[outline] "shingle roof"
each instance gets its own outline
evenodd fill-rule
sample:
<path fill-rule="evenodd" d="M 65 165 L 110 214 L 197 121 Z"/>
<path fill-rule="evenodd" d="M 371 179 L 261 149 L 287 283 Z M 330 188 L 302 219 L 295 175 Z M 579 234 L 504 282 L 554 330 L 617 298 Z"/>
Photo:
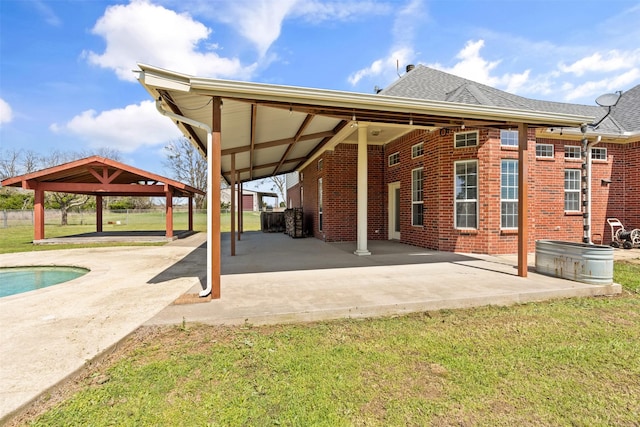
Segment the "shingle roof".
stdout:
<path fill-rule="evenodd" d="M 564 113 L 590 116 L 594 116 L 597 123 L 609 110 L 605 107 L 537 100 L 519 96 L 438 70 L 421 65 L 418 65 L 413 69 L 379 93 L 383 95 L 396 96 L 409 98 L 442 101 L 520 109 L 525 110 Z M 611 115 L 600 123 L 598 130 L 615 133 L 640 131 L 640 84 L 623 93 L 618 103 L 612 110 Z"/>

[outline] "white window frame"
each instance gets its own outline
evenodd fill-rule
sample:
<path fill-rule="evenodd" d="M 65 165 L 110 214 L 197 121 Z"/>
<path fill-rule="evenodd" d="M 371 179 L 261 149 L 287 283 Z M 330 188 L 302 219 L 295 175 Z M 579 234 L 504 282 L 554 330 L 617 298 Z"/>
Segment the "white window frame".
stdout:
<path fill-rule="evenodd" d="M 581 212 L 581 187 L 582 173 L 581 169 L 573 169 L 564 169 L 564 212 Z M 571 195 L 571 198 L 567 197 Z"/>
<path fill-rule="evenodd" d="M 454 148 L 460 148 L 473 147 L 478 146 L 479 136 L 479 131 L 468 131 L 466 132 L 458 132 L 454 134 Z M 475 143 L 471 144 L 469 143 L 469 139 L 468 135 L 475 135 Z M 458 143 L 460 142 L 463 144 Z M 460 141 L 459 140 L 460 136 Z"/>
<path fill-rule="evenodd" d="M 411 176 L 411 225 L 413 226 L 420 227 L 424 225 L 424 167 L 412 169 Z M 421 207 L 420 212 L 420 223 L 415 223 L 416 216 L 414 210 L 419 206 Z M 416 180 L 415 173 L 420 171 L 419 187 L 416 189 Z"/>
<path fill-rule="evenodd" d="M 323 159 L 319 159 L 317 163 L 317 169 L 318 171 L 322 171 L 323 169 Z"/>
<path fill-rule="evenodd" d="M 424 143 L 417 143 L 419 144 L 414 144 L 411 149 L 411 157 L 412 159 L 417 158 L 423 156 L 424 152 Z"/>
<path fill-rule="evenodd" d="M 457 229 L 477 229 L 479 216 L 478 211 L 478 199 L 479 195 L 478 176 L 478 160 L 454 161 L 454 227 Z M 462 206 L 467 206 L 471 204 L 475 205 L 471 216 L 469 210 L 465 208 L 465 218 L 472 218 L 472 222 L 475 222 L 475 226 L 469 226 L 469 220 L 465 220 L 465 224 L 458 224 L 458 213 L 463 211 Z M 472 175 L 468 170 L 468 165 L 474 164 L 475 174 L 475 183 L 469 181 L 468 177 Z M 458 176 L 462 176 L 458 172 L 458 166 L 465 166 L 464 179 L 459 181 Z"/>
<path fill-rule="evenodd" d="M 591 150 L 591 156 L 592 160 L 604 161 L 608 161 L 607 152 L 607 148 L 605 147 L 592 147 Z M 598 153 L 600 154 L 595 154 Z"/>
<path fill-rule="evenodd" d="M 399 164 L 400 163 L 400 159 L 399 152 L 397 152 L 390 154 L 388 157 L 388 166 L 391 167 Z"/>
<path fill-rule="evenodd" d="M 508 130 L 500 130 L 500 145 L 504 147 L 518 147 L 518 131 Z"/>
<path fill-rule="evenodd" d="M 581 153 L 581 147 L 577 145 L 565 145 L 564 148 L 564 158 L 567 159 L 580 159 L 582 158 Z"/>
<path fill-rule="evenodd" d="M 536 144 L 536 158 L 554 158 L 555 153 L 554 152 L 554 145 L 552 144 Z"/>
<path fill-rule="evenodd" d="M 501 159 L 500 180 L 500 225 L 501 229 L 518 229 L 518 159 Z M 508 169 L 505 174 L 505 165 L 509 165 Z"/>
<path fill-rule="evenodd" d="M 319 178 L 318 179 L 318 229 L 319 231 L 323 231 L 323 178 L 321 177 Z"/>

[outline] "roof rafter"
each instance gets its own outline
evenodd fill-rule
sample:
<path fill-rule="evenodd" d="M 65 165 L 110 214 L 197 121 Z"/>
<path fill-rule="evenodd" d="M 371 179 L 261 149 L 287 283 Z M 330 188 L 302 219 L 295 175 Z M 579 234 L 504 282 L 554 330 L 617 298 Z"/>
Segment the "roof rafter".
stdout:
<path fill-rule="evenodd" d="M 304 131 L 309 125 L 315 116 L 316 115 L 308 114 L 294 136 L 294 140 L 287 148 L 280 161 L 278 165 L 274 171 L 274 175 L 277 175 L 280 169 L 293 148 L 294 148 L 296 144 L 300 139 Z"/>

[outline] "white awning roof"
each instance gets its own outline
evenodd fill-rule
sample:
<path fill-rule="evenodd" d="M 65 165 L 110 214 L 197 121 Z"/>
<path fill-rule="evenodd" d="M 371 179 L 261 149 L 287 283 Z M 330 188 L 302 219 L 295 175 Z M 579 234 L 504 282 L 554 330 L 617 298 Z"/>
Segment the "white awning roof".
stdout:
<path fill-rule="evenodd" d="M 299 169 L 310 159 L 342 142 L 357 142 L 357 132 L 353 122 L 368 123 L 368 144 L 385 144 L 415 129 L 434 129 L 459 126 L 508 128 L 524 122 L 532 127 L 575 127 L 593 121 L 593 117 L 566 114 L 394 97 L 377 94 L 368 94 L 195 77 L 139 63 L 139 81 L 156 101 L 160 98 L 166 110 L 212 127 L 212 97 L 220 97 L 223 101 L 221 120 L 222 175 L 229 179 L 231 167 L 231 156 L 235 155 L 236 171 L 240 173 L 240 181 L 246 181 L 289 172 Z M 180 131 L 205 155 L 207 136 L 205 130 L 179 122 Z"/>

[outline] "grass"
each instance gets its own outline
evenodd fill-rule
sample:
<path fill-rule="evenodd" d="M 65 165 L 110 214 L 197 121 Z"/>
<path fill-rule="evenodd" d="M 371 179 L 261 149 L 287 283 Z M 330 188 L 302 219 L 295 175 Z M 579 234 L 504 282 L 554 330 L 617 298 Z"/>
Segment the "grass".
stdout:
<path fill-rule="evenodd" d="M 22 421 L 38 426 L 79 425 L 222 425 L 226 426 L 263 425 L 299 425 L 338 426 L 363 425 L 519 425 L 638 426 L 640 411 L 640 264 L 616 263 L 615 281 L 624 285 L 624 294 L 616 297 L 578 298 L 513 306 L 439 311 L 399 317 L 323 322 L 299 325 L 225 327 L 184 324 L 172 327 L 141 328 L 104 362 L 87 370 L 69 389 L 60 403 L 51 395 L 50 409 L 38 417 Z"/>
<path fill-rule="evenodd" d="M 35 251 L 108 246 L 131 246 L 160 245 L 164 243 L 127 243 L 43 245 L 33 245 L 33 226 L 18 225 L 0 229 L 0 253 L 28 252 Z M 165 218 L 162 213 L 150 212 L 137 214 L 117 214 L 105 215 L 104 220 L 103 231 L 132 231 L 165 230 Z M 70 225 L 64 226 L 57 224 L 45 224 L 45 237 L 49 238 L 74 235 L 84 233 L 95 232 L 96 228 L 95 224 L 86 224 L 87 218 L 82 219 L 77 216 L 70 219 Z M 244 231 L 260 230 L 260 212 L 243 212 Z M 174 230 L 186 230 L 188 226 L 188 218 L 185 212 L 177 212 L 174 216 Z M 194 230 L 203 232 L 207 230 L 206 213 L 194 214 Z M 230 232 L 230 214 L 221 214 L 221 232 Z"/>

